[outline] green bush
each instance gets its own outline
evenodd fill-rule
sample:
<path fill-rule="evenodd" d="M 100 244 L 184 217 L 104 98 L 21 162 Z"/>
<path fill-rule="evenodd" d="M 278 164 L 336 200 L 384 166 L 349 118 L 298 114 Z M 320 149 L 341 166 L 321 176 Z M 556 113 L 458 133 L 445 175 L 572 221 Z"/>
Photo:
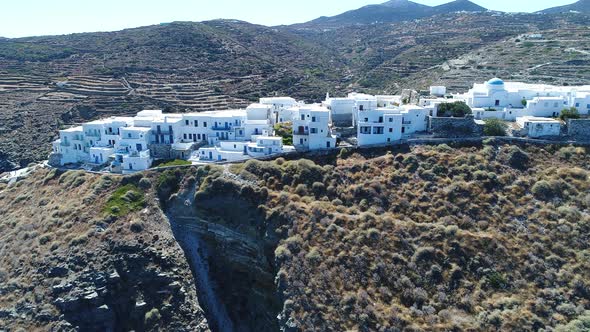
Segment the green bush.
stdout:
<path fill-rule="evenodd" d="M 492 118 L 490 119 L 485 120 L 484 129 L 484 135 L 487 136 L 506 136 L 506 131 L 508 127 L 506 123 L 505 122 L 498 119 Z"/>
<path fill-rule="evenodd" d="M 580 118 L 580 114 L 576 107 L 572 107 L 568 109 L 568 108 L 562 110 L 560 114 L 559 118 L 565 121 L 565 120 L 570 119 L 576 119 Z"/>
<path fill-rule="evenodd" d="M 472 114 L 472 110 L 466 103 L 461 101 L 450 103 L 443 103 L 438 106 L 437 115 L 439 117 L 463 117 L 466 115 Z"/>

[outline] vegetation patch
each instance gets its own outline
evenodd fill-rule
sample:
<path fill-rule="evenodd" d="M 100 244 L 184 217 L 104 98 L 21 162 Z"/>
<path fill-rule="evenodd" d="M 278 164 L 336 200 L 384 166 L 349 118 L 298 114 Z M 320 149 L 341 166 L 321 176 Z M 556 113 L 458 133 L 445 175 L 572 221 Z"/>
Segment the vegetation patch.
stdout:
<path fill-rule="evenodd" d="M 163 160 L 159 161 L 156 161 L 153 166 L 154 167 L 164 167 L 177 166 L 181 166 L 192 165 L 192 162 L 186 160 L 176 159 L 177 160 L 167 161 Z"/>
<path fill-rule="evenodd" d="M 145 193 L 133 184 L 128 184 L 117 189 L 108 200 L 103 209 L 103 213 L 116 216 L 118 217 L 124 216 L 133 211 L 139 210 L 145 206 Z"/>

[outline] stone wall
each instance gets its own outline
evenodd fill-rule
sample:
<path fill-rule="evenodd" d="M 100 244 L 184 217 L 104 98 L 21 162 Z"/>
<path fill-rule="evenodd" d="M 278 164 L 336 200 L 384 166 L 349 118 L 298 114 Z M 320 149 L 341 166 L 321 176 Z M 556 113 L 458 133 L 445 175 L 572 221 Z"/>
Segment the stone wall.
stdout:
<path fill-rule="evenodd" d="M 149 147 L 152 157 L 158 159 L 170 159 L 171 157 L 171 146 L 167 144 L 150 144 Z"/>
<path fill-rule="evenodd" d="M 437 117 L 429 116 L 429 131 L 436 137 L 444 138 L 463 137 L 475 137 L 482 136 L 483 132 L 483 126 L 477 124 L 472 116 L 467 116 L 464 118 L 442 117 Z"/>
<path fill-rule="evenodd" d="M 57 167 L 61 166 L 62 153 L 51 153 L 49 156 L 48 163 L 50 166 Z"/>
<path fill-rule="evenodd" d="M 567 134 L 569 137 L 578 141 L 590 141 L 590 119 L 569 119 L 567 125 Z"/>

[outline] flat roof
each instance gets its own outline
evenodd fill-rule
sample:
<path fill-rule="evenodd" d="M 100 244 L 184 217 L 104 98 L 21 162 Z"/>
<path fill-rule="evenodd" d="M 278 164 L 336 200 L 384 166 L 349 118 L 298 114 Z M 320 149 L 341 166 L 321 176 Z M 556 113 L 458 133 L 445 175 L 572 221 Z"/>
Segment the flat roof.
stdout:
<path fill-rule="evenodd" d="M 522 117 L 517 117 L 517 120 L 521 119 L 522 120 L 530 122 L 545 122 L 560 123 L 560 121 L 556 119 L 550 118 L 540 117 L 528 116 L 524 116 Z"/>
<path fill-rule="evenodd" d="M 81 132 L 83 131 L 83 127 L 81 126 L 76 126 L 74 127 L 73 127 L 66 129 L 60 131 L 65 132 L 76 132 L 80 131 Z"/>
<path fill-rule="evenodd" d="M 151 131 L 151 128 L 147 127 L 143 127 L 131 126 L 130 127 L 126 127 L 122 128 L 121 129 L 125 131 L 129 131 L 146 132 Z"/>
<path fill-rule="evenodd" d="M 182 115 L 185 116 L 193 116 L 220 117 L 226 117 L 241 116 L 245 116 L 247 115 L 246 110 L 242 109 L 238 109 L 240 110 L 231 110 L 211 111 L 201 112 L 187 113 Z"/>

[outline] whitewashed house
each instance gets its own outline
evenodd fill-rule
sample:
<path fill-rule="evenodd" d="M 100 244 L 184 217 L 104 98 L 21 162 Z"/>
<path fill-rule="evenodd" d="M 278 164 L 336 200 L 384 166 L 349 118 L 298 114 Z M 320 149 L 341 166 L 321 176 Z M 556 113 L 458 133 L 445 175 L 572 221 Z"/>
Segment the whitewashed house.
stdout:
<path fill-rule="evenodd" d="M 290 97 L 269 97 L 265 98 L 259 98 L 259 105 L 264 105 L 270 107 L 271 115 L 271 122 L 273 125 L 277 123 L 288 122 L 292 120 L 293 112 L 293 108 L 304 104 Z"/>
<path fill-rule="evenodd" d="M 330 98 L 328 94 L 322 105 L 331 111 L 331 118 L 333 123 L 340 126 L 355 126 L 358 119 L 358 113 L 363 111 L 374 110 L 378 108 L 390 108 L 402 105 L 401 96 L 397 95 L 379 95 L 375 96 L 367 94 L 357 93 L 349 93 L 347 97 L 343 98 Z"/>
<path fill-rule="evenodd" d="M 519 129 L 520 129 L 518 133 L 522 136 L 527 136 L 533 138 L 547 137 L 554 136 L 559 136 L 561 128 L 561 122 L 555 119 L 538 117 L 525 116 L 523 117 L 519 117 L 516 119 L 516 123 Z"/>
<path fill-rule="evenodd" d="M 336 147 L 336 136 L 332 134 L 330 114 L 330 110 L 320 105 L 306 105 L 297 107 L 294 111 L 293 118 L 293 143 L 296 149 L 304 150 L 329 149 Z"/>
<path fill-rule="evenodd" d="M 404 105 L 393 108 L 380 108 L 373 110 L 363 111 L 358 113 L 359 119 L 357 125 L 357 140 L 359 146 L 393 143 L 399 141 L 404 137 L 419 132 L 423 132 L 427 130 L 427 120 L 430 110 L 419 106 L 411 105 Z"/>

